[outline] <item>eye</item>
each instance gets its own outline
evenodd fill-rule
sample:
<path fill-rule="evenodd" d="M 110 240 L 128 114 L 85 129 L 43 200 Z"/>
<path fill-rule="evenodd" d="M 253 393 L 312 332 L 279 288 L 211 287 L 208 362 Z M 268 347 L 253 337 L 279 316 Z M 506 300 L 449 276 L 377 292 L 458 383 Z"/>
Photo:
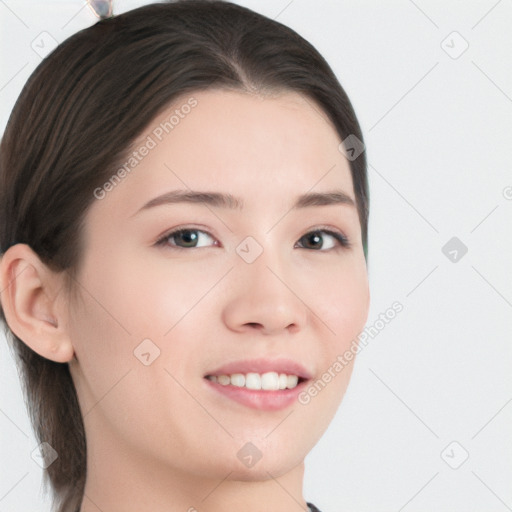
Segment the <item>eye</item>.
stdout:
<path fill-rule="evenodd" d="M 169 245 L 173 248 L 181 249 L 192 248 L 196 248 L 200 247 L 199 242 L 204 242 L 207 238 L 214 239 L 206 232 L 198 229 L 188 228 L 181 228 L 165 235 L 157 241 L 156 245 Z M 218 243 L 214 241 L 214 245 L 218 245 Z"/>
<path fill-rule="evenodd" d="M 180 228 L 164 235 L 156 243 L 157 246 L 169 246 L 174 249 L 190 249 L 208 246 L 207 239 L 214 240 L 213 246 L 218 246 L 219 244 L 210 234 L 205 231 L 193 228 Z M 298 248 L 312 249 L 318 251 L 328 251 L 336 248 L 336 246 L 347 248 L 351 245 L 347 237 L 341 233 L 325 229 L 317 229 L 307 233 L 300 238 L 298 242 L 303 246 Z M 327 243 L 324 242 L 327 238 Z"/>
<path fill-rule="evenodd" d="M 301 237 L 300 242 L 305 245 L 307 249 L 320 250 L 325 251 L 333 249 L 337 246 L 346 248 L 350 247 L 350 243 L 347 237 L 339 232 L 323 229 L 318 229 L 308 233 Z M 324 242 L 326 234 L 328 238 L 327 245 Z"/>

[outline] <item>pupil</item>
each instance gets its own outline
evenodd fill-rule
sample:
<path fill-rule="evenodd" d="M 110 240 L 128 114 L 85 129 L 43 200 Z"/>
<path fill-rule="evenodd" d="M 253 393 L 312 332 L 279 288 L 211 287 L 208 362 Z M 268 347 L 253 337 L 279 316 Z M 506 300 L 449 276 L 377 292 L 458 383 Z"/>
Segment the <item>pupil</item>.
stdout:
<path fill-rule="evenodd" d="M 185 231 L 183 232 L 182 232 L 180 236 L 181 236 L 185 243 L 186 244 L 190 244 L 197 240 L 197 234 L 196 234 L 192 231 Z"/>
<path fill-rule="evenodd" d="M 310 237 L 310 241 L 314 241 L 312 242 L 317 244 L 318 247 L 318 243 L 321 247 L 321 236 L 317 233 L 312 233 Z"/>

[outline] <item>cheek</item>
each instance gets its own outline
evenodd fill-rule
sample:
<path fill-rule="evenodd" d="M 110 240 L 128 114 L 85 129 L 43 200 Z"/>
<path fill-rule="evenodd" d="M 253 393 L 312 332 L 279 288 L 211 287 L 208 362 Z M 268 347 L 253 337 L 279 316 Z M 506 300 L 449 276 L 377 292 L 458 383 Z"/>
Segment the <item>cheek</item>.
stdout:
<path fill-rule="evenodd" d="M 119 308 L 122 304 L 109 294 L 103 293 L 89 281 L 83 285 L 87 292 L 82 290 L 82 296 L 79 303 L 75 304 L 70 308 L 69 325 L 70 336 L 74 345 L 76 358 L 78 359 L 81 373 L 85 375 L 85 379 L 98 394 L 105 390 L 128 369 L 133 362 L 133 346 L 136 339 L 127 318 L 122 315 Z"/>
<path fill-rule="evenodd" d="M 367 319 L 369 307 L 369 293 L 367 273 L 365 264 L 360 262 L 347 259 L 336 265 L 329 265 L 313 280 L 317 283 L 315 295 L 309 292 L 311 308 L 324 326 L 330 343 L 326 343 L 325 348 L 330 352 L 343 350 L 363 329 Z"/>
<path fill-rule="evenodd" d="M 166 336 L 177 325 L 191 313 L 199 303 L 208 298 L 209 291 L 215 292 L 215 285 L 219 280 L 232 266 L 229 261 L 212 258 L 194 261 L 191 256 L 171 257 L 163 251 L 156 250 L 149 259 L 135 257 L 132 261 L 128 260 L 116 266 L 115 273 L 110 275 L 111 287 L 120 290 L 118 302 L 120 315 L 133 333 L 140 337 L 147 337 L 151 335 L 158 337 Z"/>
<path fill-rule="evenodd" d="M 78 322 L 82 317 L 95 329 L 95 338 L 102 334 L 111 336 L 109 344 L 115 344 L 117 338 L 129 339 L 130 346 L 147 338 L 164 336 L 190 312 L 210 288 L 214 286 L 224 271 L 205 264 L 187 265 L 184 261 L 165 259 L 151 261 L 127 257 L 111 262 L 104 260 L 96 264 L 97 270 L 84 272 L 83 282 L 88 293 L 83 293 L 86 308 L 78 311 Z M 90 269 L 95 266 L 91 260 Z"/>
<path fill-rule="evenodd" d="M 320 434 L 324 432 L 336 413 L 346 391 L 351 377 L 357 352 L 357 338 L 366 324 L 369 307 L 369 293 L 366 266 L 362 265 L 331 267 L 316 282 L 325 284 L 317 294 L 310 294 L 310 306 L 315 315 L 313 315 L 321 333 L 321 342 L 317 348 L 319 357 L 318 376 L 299 397 L 299 405 L 315 417 L 315 424 Z"/>

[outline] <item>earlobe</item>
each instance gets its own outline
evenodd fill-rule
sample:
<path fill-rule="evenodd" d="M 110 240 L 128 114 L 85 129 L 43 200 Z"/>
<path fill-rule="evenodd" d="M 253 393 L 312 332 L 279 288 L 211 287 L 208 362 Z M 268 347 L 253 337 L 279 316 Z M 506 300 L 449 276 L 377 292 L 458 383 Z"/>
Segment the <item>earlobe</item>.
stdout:
<path fill-rule="evenodd" d="M 53 272 L 42 262 L 34 251 L 27 244 L 16 244 L 8 249 L 2 257 L 0 264 L 0 281 L 2 285 L 1 303 L 8 324 L 13 333 L 34 351 L 43 357 L 58 362 L 68 362 L 74 357 L 74 350 L 66 328 L 65 308 L 62 307 L 63 302 L 60 295 L 62 276 Z"/>

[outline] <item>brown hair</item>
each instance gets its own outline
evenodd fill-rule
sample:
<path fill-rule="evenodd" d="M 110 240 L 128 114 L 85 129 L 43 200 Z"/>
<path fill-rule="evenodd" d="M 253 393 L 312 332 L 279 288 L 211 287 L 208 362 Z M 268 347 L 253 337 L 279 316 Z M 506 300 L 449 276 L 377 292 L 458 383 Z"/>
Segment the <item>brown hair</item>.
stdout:
<path fill-rule="evenodd" d="M 0 145 L 0 250 L 2 254 L 15 243 L 27 243 L 50 269 L 74 276 L 84 253 L 81 231 L 88 208 L 94 200 L 93 191 L 107 181 L 128 152 L 130 146 L 156 115 L 180 95 L 207 89 L 218 88 L 257 92 L 288 91 L 299 92 L 316 102 L 330 118 L 342 140 L 351 135 L 364 140 L 350 101 L 328 64 L 312 45 L 288 27 L 243 7 L 221 0 L 179 0 L 174 2 L 151 4 L 99 22 L 71 36 L 43 60 L 27 81 L 13 109 Z M 50 483 L 57 512 L 74 512 L 80 510 L 86 478 L 86 439 L 75 388 L 67 364 L 54 362 L 36 354 L 5 325 L 7 337 L 15 354 L 28 410 L 38 441 L 49 443 L 59 456 L 45 471 L 45 486 Z M 365 152 L 349 162 L 360 221 L 365 258 L 367 254 L 368 190 Z M 5 324 L 5 313 L 0 309 L 0 317 Z"/>

